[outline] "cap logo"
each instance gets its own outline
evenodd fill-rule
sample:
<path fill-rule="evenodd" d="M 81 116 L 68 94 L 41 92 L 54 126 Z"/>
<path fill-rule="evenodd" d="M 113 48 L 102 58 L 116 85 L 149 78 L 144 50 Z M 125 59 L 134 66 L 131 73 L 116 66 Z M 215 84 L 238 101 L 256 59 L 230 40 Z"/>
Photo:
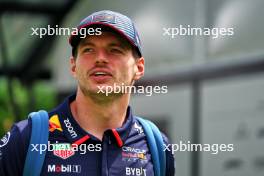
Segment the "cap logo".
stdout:
<path fill-rule="evenodd" d="M 107 14 L 105 13 L 103 14 L 95 15 L 93 16 L 93 20 L 91 21 L 96 22 L 102 22 L 115 23 L 115 16 L 111 14 Z"/>

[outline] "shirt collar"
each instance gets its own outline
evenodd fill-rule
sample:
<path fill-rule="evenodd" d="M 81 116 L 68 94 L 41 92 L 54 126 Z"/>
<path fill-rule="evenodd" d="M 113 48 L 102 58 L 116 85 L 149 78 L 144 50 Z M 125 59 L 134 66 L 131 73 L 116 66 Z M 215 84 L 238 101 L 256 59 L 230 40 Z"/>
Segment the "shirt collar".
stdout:
<path fill-rule="evenodd" d="M 71 143 L 75 143 L 79 144 L 84 142 L 90 138 L 95 140 L 99 140 L 90 134 L 80 127 L 80 126 L 75 119 L 74 119 L 70 109 L 70 103 L 75 100 L 77 94 L 73 94 L 65 99 L 64 102 L 57 107 L 56 110 L 59 115 L 59 120 L 61 123 L 62 128 L 64 133 L 66 137 Z M 130 106 L 128 106 L 126 114 L 125 122 L 123 123 L 122 127 L 114 129 L 110 129 L 112 133 L 112 135 L 115 139 L 116 143 L 121 148 L 128 137 L 128 136 L 132 126 L 134 117 L 133 116 L 132 111 Z"/>
<path fill-rule="evenodd" d="M 58 106 L 57 111 L 59 115 L 59 121 L 60 121 L 63 132 L 68 140 L 72 143 L 76 143 L 83 142 L 91 137 L 88 133 L 81 128 L 75 119 L 74 119 L 70 109 L 70 103 L 75 100 L 76 94 L 73 94 L 65 99 L 63 103 Z"/>
<path fill-rule="evenodd" d="M 122 127 L 114 129 L 112 129 L 113 134 L 119 147 L 121 147 L 125 144 L 124 143 L 128 137 L 132 127 L 133 121 L 133 116 L 132 111 L 130 106 L 128 106 L 126 114 L 125 122 L 123 123 Z"/>

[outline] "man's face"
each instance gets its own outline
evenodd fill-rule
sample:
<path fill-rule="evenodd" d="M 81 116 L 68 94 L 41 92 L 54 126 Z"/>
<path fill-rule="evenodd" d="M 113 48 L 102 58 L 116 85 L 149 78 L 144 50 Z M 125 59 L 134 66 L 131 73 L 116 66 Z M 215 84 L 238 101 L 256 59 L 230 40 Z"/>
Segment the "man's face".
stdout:
<path fill-rule="evenodd" d="M 118 35 L 114 33 L 110 32 L 102 32 L 102 35 L 97 35 L 89 36 L 82 40 L 79 45 L 77 49 L 78 53 L 76 58 L 71 57 L 71 71 L 74 77 L 77 79 L 79 87 L 84 94 L 84 95 L 95 94 L 100 90 L 98 86 L 102 87 L 103 86 L 124 85 L 133 85 L 134 81 L 138 79 L 143 76 L 144 72 L 144 57 L 135 59 L 132 53 L 132 49 L 129 43 Z"/>

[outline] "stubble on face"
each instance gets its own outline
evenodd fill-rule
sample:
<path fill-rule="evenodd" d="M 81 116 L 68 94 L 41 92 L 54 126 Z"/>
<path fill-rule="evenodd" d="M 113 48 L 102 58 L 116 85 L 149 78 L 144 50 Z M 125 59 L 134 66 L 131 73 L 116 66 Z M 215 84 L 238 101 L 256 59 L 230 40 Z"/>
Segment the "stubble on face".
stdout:
<path fill-rule="evenodd" d="M 83 63 L 77 63 L 80 61 L 76 60 L 75 61 L 76 67 L 76 71 L 79 88 L 83 95 L 87 97 L 91 98 L 95 101 L 101 103 L 107 103 L 119 98 L 123 96 L 125 92 L 120 92 L 118 93 L 112 92 L 108 94 L 101 92 L 99 92 L 99 88 L 94 86 L 93 83 L 90 78 L 90 70 L 86 70 L 82 69 L 81 64 Z M 115 84 L 121 86 L 123 82 L 124 87 L 125 86 L 132 86 L 134 83 L 134 79 L 133 79 L 135 72 L 134 68 L 136 63 L 135 59 L 132 55 L 132 50 L 130 46 L 130 52 L 131 52 L 129 56 L 123 56 L 127 58 L 121 58 L 124 59 L 128 59 L 123 62 L 117 63 L 120 64 L 124 64 L 124 67 L 119 67 L 115 68 L 112 79 L 108 84 L 103 84 L 101 85 L 113 86 L 115 82 Z M 103 67 L 107 68 L 108 66 L 106 65 L 102 66 L 103 65 L 99 66 L 103 68 Z M 118 39 L 119 43 L 125 42 Z M 78 59 L 85 59 L 83 58 L 75 58 Z M 94 67 L 98 67 L 95 64 Z M 100 86 L 100 83 L 96 85 Z"/>
<path fill-rule="evenodd" d="M 80 81 L 78 81 L 79 87 L 83 95 L 88 98 L 91 98 L 95 103 L 100 104 L 108 104 L 118 99 L 119 99 L 126 94 L 130 94 L 129 92 L 125 92 L 119 91 L 121 92 L 117 92 L 111 91 L 113 92 L 107 92 L 106 94 L 106 87 L 103 88 L 105 89 L 100 88 L 104 91 L 98 91 L 100 90 L 99 88 L 95 90 L 90 88 L 88 85 L 89 84 L 84 85 L 82 84 L 86 82 Z M 129 80 L 131 81 L 125 82 L 127 83 L 123 82 L 124 84 L 118 82 L 117 81 L 115 85 L 118 86 L 133 86 L 134 82 L 134 80 Z M 110 86 L 113 88 L 115 87 L 112 85 L 107 85 Z M 88 79 L 87 77 L 86 79 Z"/>

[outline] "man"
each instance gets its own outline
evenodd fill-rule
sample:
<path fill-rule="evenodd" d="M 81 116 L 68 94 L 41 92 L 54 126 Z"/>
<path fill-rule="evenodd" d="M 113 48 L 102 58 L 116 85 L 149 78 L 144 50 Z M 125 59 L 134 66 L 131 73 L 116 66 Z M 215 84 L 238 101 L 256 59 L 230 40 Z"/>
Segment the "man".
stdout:
<path fill-rule="evenodd" d="M 132 111 L 129 105 L 130 96 L 130 92 L 115 92 L 105 93 L 109 88 L 115 85 L 124 86 L 133 86 L 134 82 L 142 77 L 144 73 L 144 59 L 142 55 L 140 41 L 134 25 L 130 19 L 122 14 L 110 11 L 100 11 L 92 14 L 83 20 L 78 27 L 79 30 L 85 29 L 91 33 L 86 36 L 77 32 L 70 37 L 69 41 L 72 47 L 72 55 L 70 59 L 70 67 L 71 73 L 78 83 L 76 94 L 70 96 L 60 105 L 49 113 L 49 136 L 48 141 L 53 147 L 51 151 L 48 150 L 45 156 L 45 160 L 41 171 L 41 175 L 81 175 L 98 176 L 135 175 L 150 176 L 154 175 L 153 163 L 146 138 L 141 125 L 132 113 Z M 11 176 L 22 175 L 29 142 L 32 124 L 31 120 L 24 120 L 14 125 L 11 130 L 4 137 L 0 145 L 0 175 L 9 175 Z M 174 160 L 172 154 L 167 151 L 166 160 L 166 175 L 170 176 L 174 175 Z M 73 144 L 78 146 L 75 151 L 72 148 Z M 168 143 L 167 139 L 163 134 L 164 142 Z"/>

